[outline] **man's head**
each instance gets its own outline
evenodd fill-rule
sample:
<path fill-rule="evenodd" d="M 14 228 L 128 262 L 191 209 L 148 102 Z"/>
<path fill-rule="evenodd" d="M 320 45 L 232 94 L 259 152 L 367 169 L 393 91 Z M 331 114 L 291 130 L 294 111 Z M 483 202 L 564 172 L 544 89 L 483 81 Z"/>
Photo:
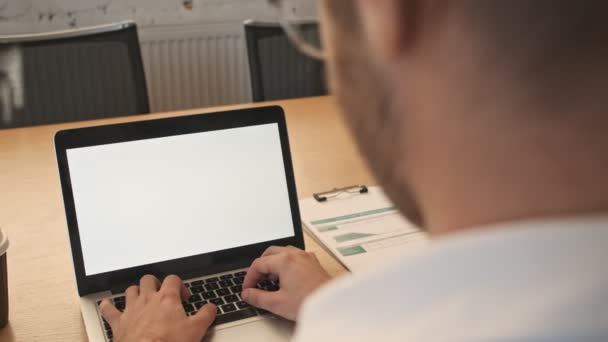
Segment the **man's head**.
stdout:
<path fill-rule="evenodd" d="M 322 5 L 322 28 L 329 61 L 330 84 L 344 110 L 361 150 L 389 195 L 406 215 L 421 225 L 445 225 L 447 220 L 433 219 L 437 212 L 484 210 L 488 202 L 501 206 L 506 213 L 451 220 L 454 227 L 487 223 L 498 220 L 599 209 L 598 201 L 581 204 L 578 209 L 571 203 L 552 203 L 539 210 L 519 208 L 518 198 L 536 199 L 531 193 L 543 192 L 552 186 L 564 186 L 564 196 L 583 186 L 580 179 L 564 185 L 563 181 L 588 175 L 569 164 L 592 161 L 608 142 L 600 141 L 608 124 L 604 113 L 608 104 L 603 93 L 608 87 L 608 2 L 587 0 L 325 0 Z M 531 168 L 527 172 L 513 167 L 516 163 Z M 502 187 L 507 189 L 504 200 L 499 198 Z M 607 166 L 605 157 L 601 165 Z M 547 184 L 537 181 L 544 178 Z"/>

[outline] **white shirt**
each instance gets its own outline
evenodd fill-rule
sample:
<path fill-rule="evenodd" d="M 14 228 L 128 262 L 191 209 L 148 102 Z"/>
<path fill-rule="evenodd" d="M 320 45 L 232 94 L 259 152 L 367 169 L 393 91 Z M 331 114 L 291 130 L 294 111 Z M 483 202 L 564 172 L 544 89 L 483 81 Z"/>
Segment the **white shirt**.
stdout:
<path fill-rule="evenodd" d="M 608 217 L 591 217 L 540 221 L 531 221 L 500 225 L 482 230 L 474 230 L 435 240 L 413 255 L 407 255 L 374 271 L 345 277 L 319 290 L 303 305 L 294 340 L 298 342 L 345 341 L 560 341 L 608 341 Z"/>

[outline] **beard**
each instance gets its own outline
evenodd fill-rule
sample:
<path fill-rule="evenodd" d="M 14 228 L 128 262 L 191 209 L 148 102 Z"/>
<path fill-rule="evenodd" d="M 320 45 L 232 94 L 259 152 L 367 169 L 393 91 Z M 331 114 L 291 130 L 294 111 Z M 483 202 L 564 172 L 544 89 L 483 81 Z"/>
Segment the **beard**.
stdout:
<path fill-rule="evenodd" d="M 325 7 L 328 21 L 325 25 L 332 25 L 326 35 L 325 44 L 332 48 L 328 61 L 328 75 L 332 92 L 335 96 L 354 137 L 359 150 L 367 162 L 369 167 L 389 198 L 406 218 L 420 227 L 424 227 L 424 219 L 418 203 L 403 171 L 404 151 L 401 147 L 402 117 L 405 113 L 401 113 L 392 106 L 391 93 L 387 88 L 387 82 L 382 79 L 380 71 L 373 65 L 360 28 L 354 2 L 350 0 L 326 0 Z"/>

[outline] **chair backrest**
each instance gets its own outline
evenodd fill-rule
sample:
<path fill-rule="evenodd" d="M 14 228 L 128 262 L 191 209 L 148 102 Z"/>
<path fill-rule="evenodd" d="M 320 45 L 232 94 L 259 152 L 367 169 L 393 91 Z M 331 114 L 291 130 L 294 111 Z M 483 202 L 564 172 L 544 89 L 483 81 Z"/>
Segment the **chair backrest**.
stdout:
<path fill-rule="evenodd" d="M 248 20 L 245 24 L 245 29 L 252 89 L 253 100 L 257 102 L 263 101 L 322 95 L 327 94 L 324 65 L 322 62 L 312 59 L 298 51 L 289 40 L 287 36 L 279 24 L 259 22 Z M 298 25 L 305 39 L 314 43 L 319 43 L 319 34 L 318 23 L 311 21 L 301 21 Z"/>
<path fill-rule="evenodd" d="M 0 36 L 0 129 L 24 126 L 94 119 L 119 116 L 149 113 L 148 95 L 136 24 L 129 21 L 120 23 L 88 28 L 40 34 Z"/>

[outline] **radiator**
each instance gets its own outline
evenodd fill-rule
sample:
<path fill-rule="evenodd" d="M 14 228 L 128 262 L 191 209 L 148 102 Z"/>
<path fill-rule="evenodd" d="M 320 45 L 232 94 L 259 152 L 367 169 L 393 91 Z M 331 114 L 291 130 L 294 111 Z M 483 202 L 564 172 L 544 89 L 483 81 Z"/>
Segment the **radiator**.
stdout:
<path fill-rule="evenodd" d="M 142 27 L 139 32 L 150 100 L 151 110 L 157 112 L 213 106 L 247 102 L 251 102 L 251 93 L 245 37 L 242 22 L 225 24 L 203 24 L 151 27 Z"/>

